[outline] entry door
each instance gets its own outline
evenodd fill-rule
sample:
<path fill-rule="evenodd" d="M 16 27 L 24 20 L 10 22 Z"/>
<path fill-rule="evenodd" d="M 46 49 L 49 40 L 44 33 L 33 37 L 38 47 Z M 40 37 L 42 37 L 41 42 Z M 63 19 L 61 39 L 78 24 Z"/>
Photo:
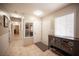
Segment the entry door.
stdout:
<path fill-rule="evenodd" d="M 24 35 L 25 33 L 24 37 L 25 36 L 24 42 L 24 46 L 30 45 L 33 44 L 33 23 L 25 23 L 25 30 Z"/>
<path fill-rule="evenodd" d="M 25 26 L 25 37 L 33 37 L 33 23 L 26 23 Z"/>

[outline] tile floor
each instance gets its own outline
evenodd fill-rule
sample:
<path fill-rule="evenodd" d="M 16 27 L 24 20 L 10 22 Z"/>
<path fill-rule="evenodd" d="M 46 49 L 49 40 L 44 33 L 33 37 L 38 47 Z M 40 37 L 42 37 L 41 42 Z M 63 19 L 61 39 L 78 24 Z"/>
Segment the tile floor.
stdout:
<path fill-rule="evenodd" d="M 27 46 L 23 46 L 23 44 L 22 40 L 13 40 L 10 44 L 10 48 L 7 50 L 5 55 L 10 56 L 57 56 L 57 54 L 56 54 L 50 50 L 46 50 L 44 53 L 41 49 L 40 51 L 40 48 L 39 48 L 34 44 Z"/>

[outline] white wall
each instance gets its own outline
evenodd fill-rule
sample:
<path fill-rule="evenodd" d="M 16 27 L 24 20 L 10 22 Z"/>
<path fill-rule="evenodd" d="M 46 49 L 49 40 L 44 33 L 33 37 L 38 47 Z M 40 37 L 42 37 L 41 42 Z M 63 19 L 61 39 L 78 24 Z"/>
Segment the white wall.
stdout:
<path fill-rule="evenodd" d="M 3 54 L 3 52 L 5 52 L 9 47 L 9 26 L 8 28 L 4 28 L 4 27 L 0 25 L 0 34 L 1 32 L 0 39 L 0 55 L 3 55 L 6 53 Z M 4 15 L 6 15 L 10 21 L 9 17 L 10 16 L 6 13 L 2 11 L 0 11 L 0 17 Z M 0 20 L 2 20 L 1 17 Z M 1 28 L 2 28 L 2 29 L 1 30 Z"/>
<path fill-rule="evenodd" d="M 5 54 L 5 50 L 6 52 L 9 47 L 9 33 L 7 33 L 1 36 L 0 37 L 0 55 L 4 55 Z"/>

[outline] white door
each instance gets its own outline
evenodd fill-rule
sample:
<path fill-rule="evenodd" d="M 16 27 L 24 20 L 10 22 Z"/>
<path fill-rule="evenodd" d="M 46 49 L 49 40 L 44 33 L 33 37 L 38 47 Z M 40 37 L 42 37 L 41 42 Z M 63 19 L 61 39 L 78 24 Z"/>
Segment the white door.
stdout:
<path fill-rule="evenodd" d="M 38 20 L 34 22 L 34 29 L 33 27 L 34 31 L 34 43 L 42 41 L 41 40 L 41 22 L 42 21 Z"/>
<path fill-rule="evenodd" d="M 51 30 L 51 19 L 47 19 L 49 18 L 45 19 L 42 21 L 42 42 L 47 45 L 48 45 L 48 35 L 50 34 Z"/>

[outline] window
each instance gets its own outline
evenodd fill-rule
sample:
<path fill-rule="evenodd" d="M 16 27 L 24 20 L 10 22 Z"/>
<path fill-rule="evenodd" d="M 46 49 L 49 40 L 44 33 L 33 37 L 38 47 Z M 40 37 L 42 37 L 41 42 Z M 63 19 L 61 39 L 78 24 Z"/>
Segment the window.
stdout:
<path fill-rule="evenodd" d="M 72 14 L 63 15 L 65 16 L 56 17 L 55 20 L 55 35 L 62 36 L 74 37 L 74 13 L 70 13 Z"/>

